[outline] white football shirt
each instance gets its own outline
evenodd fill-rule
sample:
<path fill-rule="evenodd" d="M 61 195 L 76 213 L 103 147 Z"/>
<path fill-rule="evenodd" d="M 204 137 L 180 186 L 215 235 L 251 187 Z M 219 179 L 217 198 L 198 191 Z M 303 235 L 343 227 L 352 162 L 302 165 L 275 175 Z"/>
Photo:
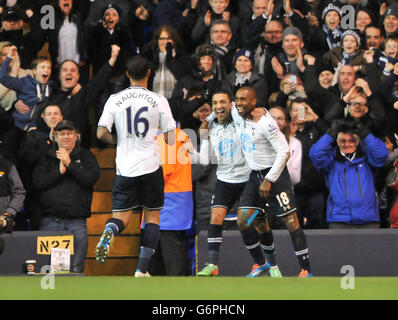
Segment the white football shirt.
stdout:
<path fill-rule="evenodd" d="M 247 162 L 249 166 L 252 170 L 258 171 L 271 168 L 265 178 L 273 183 L 278 179 L 286 164 L 290 151 L 285 137 L 279 129 L 277 124 L 273 117 L 268 112 L 256 123 L 249 119 L 243 119 L 239 114 L 235 106 L 233 106 L 231 113 L 236 127 L 240 136 L 241 145 Z"/>
<path fill-rule="evenodd" d="M 232 121 L 226 124 L 221 124 L 215 121 L 209 124 L 210 140 L 211 147 L 209 147 L 209 142 L 205 138 L 202 142 L 200 152 L 200 164 L 207 164 L 210 159 L 216 158 L 218 164 L 216 173 L 218 180 L 229 183 L 242 183 L 248 181 L 251 170 L 248 166 L 240 144 L 240 138 Z"/>
<path fill-rule="evenodd" d="M 176 127 L 176 123 L 172 115 L 169 104 L 166 98 L 143 87 L 130 87 L 120 92 L 110 96 L 104 107 L 103 113 L 99 121 L 98 125 L 106 128 L 110 133 L 114 123 L 117 135 L 116 174 L 127 177 L 136 177 L 154 172 L 161 166 L 159 148 L 156 138 L 159 132 L 159 128 L 162 133 L 174 130 Z"/>

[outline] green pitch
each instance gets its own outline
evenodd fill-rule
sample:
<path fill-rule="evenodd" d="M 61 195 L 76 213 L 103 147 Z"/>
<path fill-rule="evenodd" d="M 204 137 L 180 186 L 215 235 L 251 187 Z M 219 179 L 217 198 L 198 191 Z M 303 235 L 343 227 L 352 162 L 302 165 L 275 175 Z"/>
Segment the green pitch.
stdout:
<path fill-rule="evenodd" d="M 398 300 L 398 277 L 356 277 L 353 284 L 354 289 L 341 289 L 341 282 L 342 278 L 316 277 L 304 279 L 293 277 L 287 277 L 280 279 L 273 279 L 266 277 L 251 279 L 236 277 L 203 278 L 191 277 L 157 277 L 147 278 L 119 277 L 82 277 L 58 276 L 50 278 L 23 276 L 25 277 L 0 277 L 1 288 L 0 293 L 0 300 L 11 299 L 43 299 L 47 300 L 58 299 L 81 299 L 154 300 L 263 300 L 278 299 L 322 300 L 366 299 Z M 47 287 L 46 291 L 42 286 Z"/>

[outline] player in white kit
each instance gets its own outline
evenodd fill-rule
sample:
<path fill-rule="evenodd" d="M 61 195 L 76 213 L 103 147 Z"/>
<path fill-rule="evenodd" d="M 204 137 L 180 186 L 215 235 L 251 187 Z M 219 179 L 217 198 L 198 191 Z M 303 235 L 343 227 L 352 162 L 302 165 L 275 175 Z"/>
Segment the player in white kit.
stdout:
<path fill-rule="evenodd" d="M 206 265 L 197 275 L 200 276 L 216 276 L 219 274 L 218 265 L 218 258 L 220 249 L 222 242 L 222 226 L 227 213 L 233 206 L 235 202 L 238 202 L 249 178 L 251 170 L 248 166 L 241 148 L 240 137 L 232 119 L 231 113 L 232 103 L 228 91 L 222 90 L 217 90 L 212 97 L 212 105 L 213 111 L 209 127 L 209 135 L 210 139 L 204 135 L 201 143 L 199 158 L 201 164 L 208 164 L 211 159 L 217 161 L 217 181 L 211 203 L 211 218 L 208 230 L 208 259 Z M 260 242 L 266 253 L 267 257 L 271 262 L 271 266 L 270 273 L 271 277 L 282 277 L 275 260 L 273 245 L 272 231 L 268 230 L 269 234 L 265 231 L 261 232 Z M 197 153 L 193 152 L 193 160 L 195 161 L 197 157 Z M 253 227 L 252 232 L 256 233 Z M 266 262 L 262 260 L 262 265 Z"/>
<path fill-rule="evenodd" d="M 259 241 L 249 230 L 250 221 L 257 218 L 266 208 L 265 203 L 277 217 L 281 218 L 290 233 L 297 258 L 301 269 L 298 277 L 307 277 L 312 276 L 309 262 L 308 251 L 305 234 L 300 226 L 297 218 L 294 192 L 286 166 L 290 153 L 287 141 L 274 119 L 268 112 L 257 122 L 252 120 L 251 113 L 257 105 L 256 91 L 249 87 L 243 87 L 236 92 L 235 101 L 237 107 L 232 109 L 232 116 L 237 129 L 240 135 L 242 149 L 249 166 L 252 170 L 239 204 L 238 217 L 238 223 L 245 243 L 255 261 L 263 260 L 259 254 L 249 250 Z M 268 267 L 257 262 L 253 267 L 252 273 L 260 272 Z"/>
<path fill-rule="evenodd" d="M 97 137 L 105 143 L 117 144 L 116 161 L 116 175 L 112 192 L 112 205 L 113 217 L 106 222 L 104 232 L 96 248 L 96 260 L 102 264 L 109 253 L 109 246 L 114 236 L 121 233 L 128 224 L 133 213 L 140 213 L 144 210 L 145 227 L 135 277 L 149 276 L 147 268 L 159 240 L 159 218 L 164 199 L 164 183 L 159 151 L 156 139 L 160 128 L 168 144 L 174 144 L 175 139 L 174 132 L 176 125 L 166 98 L 147 89 L 147 85 L 150 72 L 147 60 L 137 55 L 127 63 L 127 75 L 130 81 L 130 87 L 110 97 L 104 106 L 104 110 L 98 124 Z M 112 133 L 112 125 L 115 125 L 116 134 Z"/>

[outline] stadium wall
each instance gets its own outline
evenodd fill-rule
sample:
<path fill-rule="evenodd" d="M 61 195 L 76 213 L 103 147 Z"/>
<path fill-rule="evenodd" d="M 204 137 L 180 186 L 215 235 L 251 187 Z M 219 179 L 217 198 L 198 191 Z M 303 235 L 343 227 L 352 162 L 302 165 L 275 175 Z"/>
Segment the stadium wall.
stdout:
<path fill-rule="evenodd" d="M 398 276 L 398 229 L 368 229 L 366 230 L 305 230 L 309 249 L 312 271 L 315 276 L 342 276 L 347 273 L 342 271 L 343 266 L 352 266 L 356 276 Z M 243 243 L 239 231 L 227 230 L 223 232 L 223 241 L 220 254 L 219 264 L 220 276 L 243 276 L 250 272 L 253 261 Z M 297 276 L 300 270 L 294 251 L 291 239 L 287 230 L 273 230 L 276 255 L 276 259 L 283 276 Z M 207 259 L 207 232 L 202 231 L 197 238 L 198 268 L 202 268 Z"/>

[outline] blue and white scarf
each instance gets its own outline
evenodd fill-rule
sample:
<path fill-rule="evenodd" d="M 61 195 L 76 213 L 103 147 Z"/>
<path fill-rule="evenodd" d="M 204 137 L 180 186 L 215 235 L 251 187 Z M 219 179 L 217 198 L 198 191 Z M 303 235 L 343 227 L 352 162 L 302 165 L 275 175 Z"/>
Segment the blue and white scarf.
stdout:
<path fill-rule="evenodd" d="M 341 59 L 342 65 L 350 65 L 351 58 L 355 56 L 356 54 L 356 52 L 352 54 L 349 54 L 344 51 L 343 50 L 342 57 L 342 61 Z"/>
<path fill-rule="evenodd" d="M 326 25 L 328 24 L 323 24 L 322 30 L 326 33 L 327 37 L 327 42 L 330 50 L 331 49 L 342 46 L 341 45 L 342 37 L 342 32 L 340 28 L 338 27 L 332 30 Z"/>

